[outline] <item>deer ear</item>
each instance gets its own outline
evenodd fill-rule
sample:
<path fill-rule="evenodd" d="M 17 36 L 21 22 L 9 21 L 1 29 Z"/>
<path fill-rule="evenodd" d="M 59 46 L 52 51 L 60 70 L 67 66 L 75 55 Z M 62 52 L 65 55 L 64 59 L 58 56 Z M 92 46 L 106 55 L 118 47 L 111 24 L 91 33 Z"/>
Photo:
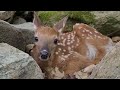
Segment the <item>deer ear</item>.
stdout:
<path fill-rule="evenodd" d="M 36 30 L 39 26 L 40 28 L 42 24 L 40 20 L 35 11 L 34 12 L 34 16 L 33 21 L 34 27 Z"/>
<path fill-rule="evenodd" d="M 68 17 L 67 15 L 66 17 L 65 17 L 54 25 L 53 27 L 57 32 L 61 33 L 66 24 Z"/>

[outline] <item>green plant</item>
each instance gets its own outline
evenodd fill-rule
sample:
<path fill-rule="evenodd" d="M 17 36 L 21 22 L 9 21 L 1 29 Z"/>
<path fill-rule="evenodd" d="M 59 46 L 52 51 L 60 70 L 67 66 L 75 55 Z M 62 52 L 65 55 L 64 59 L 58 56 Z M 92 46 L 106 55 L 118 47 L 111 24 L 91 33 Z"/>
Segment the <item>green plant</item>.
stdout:
<path fill-rule="evenodd" d="M 91 11 L 40 11 L 39 10 L 38 15 L 43 23 L 44 24 L 50 25 L 51 26 L 57 22 L 64 17 L 68 15 L 69 19 L 68 20 L 68 24 L 67 22 L 66 28 L 67 30 L 65 31 L 69 30 L 67 31 L 71 31 L 72 29 L 73 24 L 78 23 L 82 23 L 91 24 L 95 23 L 95 16 L 94 15 L 89 12 Z"/>

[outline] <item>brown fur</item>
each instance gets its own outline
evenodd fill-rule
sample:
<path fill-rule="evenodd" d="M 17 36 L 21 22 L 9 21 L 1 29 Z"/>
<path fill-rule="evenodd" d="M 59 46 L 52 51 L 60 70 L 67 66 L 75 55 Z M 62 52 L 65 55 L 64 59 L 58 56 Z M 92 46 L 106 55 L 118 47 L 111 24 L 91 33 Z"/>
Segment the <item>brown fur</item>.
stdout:
<path fill-rule="evenodd" d="M 60 72 L 64 72 L 65 75 L 71 75 L 80 70 L 92 64 L 97 64 L 105 55 L 107 53 L 105 49 L 105 46 L 109 43 L 110 39 L 107 37 L 103 35 L 98 32 L 93 28 L 85 24 L 76 24 L 75 26 L 74 24 L 73 30 L 74 31 L 60 34 L 53 28 L 47 27 L 41 27 L 36 30 L 35 35 L 42 41 L 37 42 L 34 47 L 32 51 L 32 55 L 33 57 L 36 61 L 40 67 L 43 71 L 44 72 L 45 72 L 47 77 L 51 78 L 53 77 L 50 77 L 51 73 L 50 68 L 55 69 L 53 68 L 58 67 L 60 71 Z M 45 45 L 46 43 L 50 46 L 48 46 L 51 51 L 52 54 L 48 61 L 42 61 L 38 58 L 39 56 L 39 49 Z M 91 59 L 87 57 L 87 55 L 88 49 L 86 43 L 90 44 L 91 45 L 97 49 L 96 54 L 93 60 L 89 60 Z M 53 38 L 53 37 L 55 37 L 59 38 L 59 42 L 57 46 L 56 46 L 53 45 L 55 44 L 51 43 Z M 53 51 L 51 48 L 54 46 L 54 49 Z M 85 31 L 86 30 L 88 31 Z M 44 42 L 45 41 L 47 42 Z"/>

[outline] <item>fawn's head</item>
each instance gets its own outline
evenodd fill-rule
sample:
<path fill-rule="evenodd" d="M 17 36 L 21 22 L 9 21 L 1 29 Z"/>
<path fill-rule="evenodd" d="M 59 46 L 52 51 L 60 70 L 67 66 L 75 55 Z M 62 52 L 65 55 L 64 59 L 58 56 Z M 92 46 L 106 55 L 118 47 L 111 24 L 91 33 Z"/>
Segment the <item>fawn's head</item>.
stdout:
<path fill-rule="evenodd" d="M 35 12 L 34 13 L 34 17 L 33 22 L 35 30 L 34 39 L 35 37 L 35 44 L 37 49 L 38 55 L 39 53 L 39 58 L 41 61 L 45 61 L 49 60 L 49 59 L 53 54 L 58 42 L 59 42 L 59 36 L 61 32 L 62 34 L 62 31 L 65 26 L 66 22 L 68 18 L 67 16 L 65 17 L 64 18 L 54 25 L 52 26 L 54 27 L 44 26 L 43 26 L 39 18 Z"/>

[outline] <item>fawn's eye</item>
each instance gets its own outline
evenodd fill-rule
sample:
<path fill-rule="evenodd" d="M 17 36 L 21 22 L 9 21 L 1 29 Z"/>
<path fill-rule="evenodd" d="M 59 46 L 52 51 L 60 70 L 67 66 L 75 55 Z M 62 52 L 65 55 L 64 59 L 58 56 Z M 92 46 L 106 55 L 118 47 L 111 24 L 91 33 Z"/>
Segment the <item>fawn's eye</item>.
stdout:
<path fill-rule="evenodd" d="M 38 37 L 36 37 L 34 38 L 36 42 L 38 41 Z"/>
<path fill-rule="evenodd" d="M 54 44 L 57 44 L 58 43 L 58 39 L 55 39 L 54 42 Z"/>

